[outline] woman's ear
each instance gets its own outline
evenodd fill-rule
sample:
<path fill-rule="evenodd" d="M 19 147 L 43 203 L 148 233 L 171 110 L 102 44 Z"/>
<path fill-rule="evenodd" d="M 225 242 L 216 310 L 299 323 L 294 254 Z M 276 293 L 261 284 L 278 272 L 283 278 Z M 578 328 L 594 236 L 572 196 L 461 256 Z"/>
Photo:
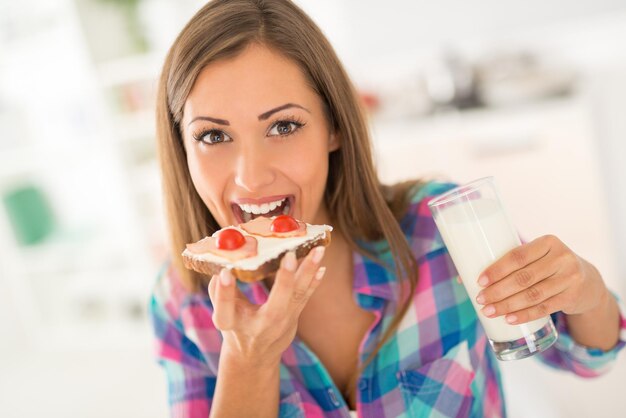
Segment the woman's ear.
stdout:
<path fill-rule="evenodd" d="M 340 148 L 340 135 L 336 132 L 331 132 L 330 136 L 329 137 L 329 152 L 335 151 L 336 150 Z"/>

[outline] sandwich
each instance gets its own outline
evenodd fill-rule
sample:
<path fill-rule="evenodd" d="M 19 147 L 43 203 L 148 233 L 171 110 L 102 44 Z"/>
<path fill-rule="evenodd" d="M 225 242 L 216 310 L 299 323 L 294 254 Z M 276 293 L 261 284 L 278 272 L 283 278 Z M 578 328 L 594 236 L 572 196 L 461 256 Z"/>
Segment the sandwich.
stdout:
<path fill-rule="evenodd" d="M 229 268 L 233 275 L 243 282 L 252 282 L 261 280 L 274 274 L 279 268 L 281 259 L 288 251 L 293 251 L 298 259 L 304 257 L 314 248 L 318 246 L 328 246 L 331 241 L 332 226 L 326 225 L 311 225 L 296 219 L 288 215 L 279 215 L 270 217 L 260 216 L 241 224 L 220 229 L 210 236 L 205 237 L 196 242 L 187 244 L 182 254 L 184 262 L 186 268 L 208 275 L 218 274 L 222 268 Z"/>

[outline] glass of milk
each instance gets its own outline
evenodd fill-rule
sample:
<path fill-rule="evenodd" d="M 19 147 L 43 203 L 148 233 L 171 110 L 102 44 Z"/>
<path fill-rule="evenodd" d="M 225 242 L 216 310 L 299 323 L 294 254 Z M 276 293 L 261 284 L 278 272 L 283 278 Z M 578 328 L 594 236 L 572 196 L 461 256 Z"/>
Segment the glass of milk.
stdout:
<path fill-rule="evenodd" d="M 481 306 L 474 300 L 481 289 L 477 282 L 479 274 L 509 251 L 522 243 L 503 206 L 493 177 L 486 177 L 455 188 L 429 202 L 429 207 L 446 246 L 459 273 L 497 358 L 501 360 L 513 360 L 525 358 L 550 347 L 556 340 L 558 335 L 550 316 L 522 324 L 512 326 L 505 321 L 504 316 L 489 319 L 480 312 Z"/>

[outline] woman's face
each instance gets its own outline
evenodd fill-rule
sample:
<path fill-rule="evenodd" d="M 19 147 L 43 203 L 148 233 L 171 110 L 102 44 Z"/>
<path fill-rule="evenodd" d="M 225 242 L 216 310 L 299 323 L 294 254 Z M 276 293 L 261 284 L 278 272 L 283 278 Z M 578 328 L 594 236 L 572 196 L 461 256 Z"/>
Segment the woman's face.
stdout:
<path fill-rule="evenodd" d="M 308 85 L 303 74 L 297 65 L 280 55 L 262 46 L 251 45 L 237 56 L 212 63 L 200 73 L 185 104 L 181 126 L 190 174 L 196 190 L 221 227 L 244 222 L 262 214 L 269 216 L 285 213 L 309 223 L 328 223 L 328 216 L 323 200 L 323 195 L 328 173 L 328 154 L 339 147 L 337 136 L 331 132 L 324 114 L 322 101 Z"/>

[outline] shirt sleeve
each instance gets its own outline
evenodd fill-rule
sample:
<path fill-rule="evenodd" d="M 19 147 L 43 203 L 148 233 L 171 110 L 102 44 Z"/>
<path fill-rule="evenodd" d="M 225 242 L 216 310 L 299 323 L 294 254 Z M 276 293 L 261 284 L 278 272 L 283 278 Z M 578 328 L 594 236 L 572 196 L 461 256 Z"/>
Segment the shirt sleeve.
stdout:
<path fill-rule="evenodd" d="M 168 387 L 168 399 L 171 417 L 179 418 L 208 418 L 216 383 L 216 376 L 207 365 L 201 352 L 194 342 L 185 335 L 184 328 L 179 316 L 179 305 L 171 288 L 171 283 L 165 271 L 159 278 L 150 299 L 149 310 L 155 337 L 155 348 L 157 361 L 165 370 Z"/>
<path fill-rule="evenodd" d="M 552 315 L 552 318 L 559 334 L 558 339 L 552 347 L 536 357 L 544 363 L 554 368 L 565 370 L 569 370 L 582 377 L 595 377 L 604 373 L 610 369 L 616 358 L 619 352 L 626 344 L 626 311 L 622 303 L 617 299 L 620 312 L 619 325 L 620 323 L 620 334 L 618 342 L 610 351 L 604 351 L 600 349 L 586 347 L 577 343 L 570 334 L 567 327 L 567 318 L 564 313 L 558 312 Z"/>

